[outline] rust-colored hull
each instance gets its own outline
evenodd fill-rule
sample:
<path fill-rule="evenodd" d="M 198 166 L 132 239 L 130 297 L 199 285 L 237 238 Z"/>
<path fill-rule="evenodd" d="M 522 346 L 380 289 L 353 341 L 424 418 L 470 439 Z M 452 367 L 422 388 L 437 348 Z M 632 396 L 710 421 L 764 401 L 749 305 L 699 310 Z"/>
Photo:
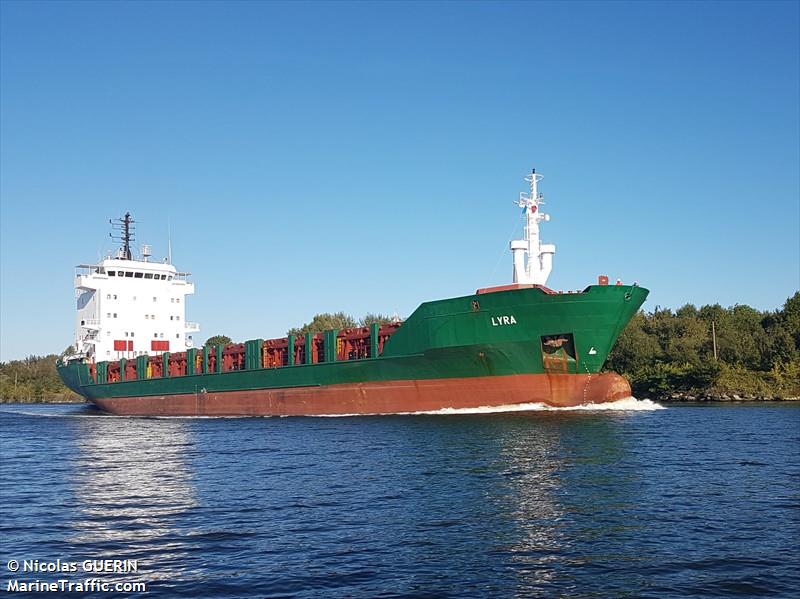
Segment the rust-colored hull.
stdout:
<path fill-rule="evenodd" d="M 542 403 L 559 407 L 614 401 L 632 395 L 626 379 L 614 373 L 598 374 L 531 374 L 503 376 L 372 382 L 323 386 L 248 390 L 155 396 L 98 398 L 93 401 L 103 410 L 120 415 L 164 416 L 286 416 L 303 415 L 386 414 L 432 411 L 448 408 L 466 408 L 489 407 L 530 403 Z"/>

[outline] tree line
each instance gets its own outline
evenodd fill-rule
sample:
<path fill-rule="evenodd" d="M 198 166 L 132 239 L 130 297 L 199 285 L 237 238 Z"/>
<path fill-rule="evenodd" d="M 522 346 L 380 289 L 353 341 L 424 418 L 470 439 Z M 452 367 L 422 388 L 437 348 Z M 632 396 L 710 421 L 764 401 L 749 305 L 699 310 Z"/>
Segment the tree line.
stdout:
<path fill-rule="evenodd" d="M 732 394 L 783 398 L 800 396 L 800 292 L 796 292 L 779 310 L 762 312 L 745 305 L 724 308 L 718 304 L 697 307 L 688 304 L 674 311 L 657 307 L 652 313 L 638 312 L 620 336 L 607 361 L 606 368 L 624 374 L 631 382 L 636 397 L 668 398 L 672 393 L 710 395 Z"/>
<path fill-rule="evenodd" d="M 21 360 L 14 360 L 7 362 L 0 362 L 0 402 L 24 402 L 83 401 L 81 397 L 70 390 L 63 384 L 56 370 L 56 362 L 59 356 L 54 354 L 43 356 L 30 356 Z"/>

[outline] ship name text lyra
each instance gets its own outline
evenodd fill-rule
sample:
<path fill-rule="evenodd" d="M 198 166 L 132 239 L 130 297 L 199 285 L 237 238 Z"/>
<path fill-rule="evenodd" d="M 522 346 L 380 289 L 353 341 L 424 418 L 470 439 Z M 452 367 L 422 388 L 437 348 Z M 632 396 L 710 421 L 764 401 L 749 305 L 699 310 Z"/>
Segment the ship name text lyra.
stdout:
<path fill-rule="evenodd" d="M 492 326 L 516 325 L 517 321 L 513 315 L 509 316 L 504 315 L 500 316 L 495 316 L 491 317 Z"/>

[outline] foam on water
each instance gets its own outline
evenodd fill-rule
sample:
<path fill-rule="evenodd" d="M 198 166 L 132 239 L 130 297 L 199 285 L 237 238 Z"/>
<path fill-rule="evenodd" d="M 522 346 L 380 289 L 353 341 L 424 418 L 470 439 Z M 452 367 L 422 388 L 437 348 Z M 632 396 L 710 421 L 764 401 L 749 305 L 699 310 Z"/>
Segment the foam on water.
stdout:
<path fill-rule="evenodd" d="M 29 416 L 45 418 L 89 418 L 106 417 L 111 416 L 90 405 L 82 404 L 37 404 L 35 405 L 56 406 L 61 406 L 70 411 L 62 412 L 51 412 L 35 410 L 19 406 L 25 404 L 15 404 L 0 407 L 0 412 L 21 416 Z"/>
<path fill-rule="evenodd" d="M 451 414 L 482 414 L 512 412 L 543 411 L 554 411 L 558 412 L 571 411 L 651 411 L 665 409 L 662 405 L 647 399 L 639 400 L 634 397 L 630 397 L 611 402 L 564 407 L 556 407 L 541 403 L 528 403 L 498 406 L 486 406 L 474 408 L 445 408 L 433 411 L 414 412 L 414 414 L 444 415 Z"/>
<path fill-rule="evenodd" d="M 485 406 L 470 408 L 445 408 L 428 411 L 360 414 L 356 413 L 336 414 L 326 414 L 310 417 L 324 417 L 328 418 L 343 417 L 415 415 L 459 415 L 546 411 L 557 412 L 580 411 L 652 411 L 666 409 L 665 407 L 648 399 L 639 400 L 634 397 L 628 397 L 617 401 L 566 407 L 555 407 L 540 403 L 526 403 L 497 406 Z M 33 416 L 51 418 L 82 418 L 115 417 L 83 404 L 79 404 L 74 411 L 62 412 L 45 412 L 4 407 L 2 411 L 19 415 Z M 254 416 L 243 415 L 241 416 L 150 416 L 146 418 L 165 419 L 194 419 L 249 418 Z M 118 418 L 125 418 L 129 416 L 116 416 Z M 130 416 L 132 418 L 141 418 L 141 416 Z M 268 418 L 273 416 L 264 416 Z"/>
<path fill-rule="evenodd" d="M 444 408 L 430 411 L 400 412 L 389 414 L 338 414 L 320 415 L 324 417 L 345 417 L 387 415 L 453 415 L 505 413 L 514 412 L 549 411 L 559 412 L 574 411 L 652 411 L 666 409 L 665 407 L 648 399 L 639 400 L 634 397 L 628 397 L 616 401 L 567 407 L 556 407 L 541 403 L 526 403 L 495 406 L 485 406 L 470 408 Z"/>

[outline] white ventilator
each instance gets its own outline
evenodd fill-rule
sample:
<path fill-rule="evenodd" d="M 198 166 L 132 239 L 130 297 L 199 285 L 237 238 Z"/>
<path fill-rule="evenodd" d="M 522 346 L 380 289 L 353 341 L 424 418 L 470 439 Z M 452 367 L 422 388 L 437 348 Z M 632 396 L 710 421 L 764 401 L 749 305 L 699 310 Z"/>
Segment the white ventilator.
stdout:
<path fill-rule="evenodd" d="M 542 221 L 549 222 L 550 216 L 539 209 L 543 203 L 543 194 L 538 192 L 538 182 L 543 179 L 543 175 L 537 174 L 534 168 L 530 175 L 524 178 L 531 185 L 529 194 L 522 192 L 516 204 L 523 210 L 524 228 L 524 238 L 520 240 L 514 240 L 510 242 L 510 247 L 513 257 L 513 283 L 545 285 L 552 269 L 552 259 L 555 252 L 555 245 L 541 243 L 538 224 Z"/>

